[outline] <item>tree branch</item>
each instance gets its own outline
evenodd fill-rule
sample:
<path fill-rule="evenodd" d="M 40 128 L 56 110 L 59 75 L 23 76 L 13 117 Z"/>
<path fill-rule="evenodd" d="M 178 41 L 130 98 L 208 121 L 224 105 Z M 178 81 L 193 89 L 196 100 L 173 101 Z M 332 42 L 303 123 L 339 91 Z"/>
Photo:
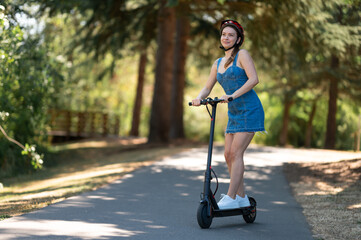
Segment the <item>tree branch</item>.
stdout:
<path fill-rule="evenodd" d="M 22 144 L 15 140 L 11 138 L 7 135 L 5 131 L 1 126 L 0 124 L 0 130 L 8 140 L 14 143 L 23 149 L 25 149 L 25 148 Z"/>

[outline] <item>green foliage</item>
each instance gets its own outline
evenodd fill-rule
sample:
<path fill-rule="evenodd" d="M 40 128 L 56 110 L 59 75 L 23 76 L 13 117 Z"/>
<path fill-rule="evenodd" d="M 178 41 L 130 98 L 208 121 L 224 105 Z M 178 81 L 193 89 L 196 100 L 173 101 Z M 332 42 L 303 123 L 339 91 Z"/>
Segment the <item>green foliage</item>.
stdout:
<path fill-rule="evenodd" d="M 26 155 L 30 157 L 31 159 L 31 165 L 32 165 L 34 169 L 41 169 L 43 164 L 43 160 L 42 160 L 44 156 L 43 154 L 41 155 L 39 155 L 36 151 L 36 146 L 34 145 L 25 144 L 25 148 L 24 149 L 21 153 L 22 155 Z"/>
<path fill-rule="evenodd" d="M 280 124 L 282 121 L 282 104 L 281 100 L 278 96 L 274 95 L 260 86 L 265 83 L 262 82 L 256 90 L 262 103 L 265 113 L 265 129 L 267 132 L 267 134 L 257 134 L 254 139 L 255 143 L 267 145 L 273 145 L 277 144 L 279 135 L 282 125 Z"/>
<path fill-rule="evenodd" d="M 354 149 L 355 144 L 354 140 L 355 134 L 356 133 L 360 123 L 360 112 L 356 111 L 352 108 L 352 104 L 350 104 L 346 101 L 342 101 L 338 106 L 339 116 L 337 124 L 338 128 L 337 129 L 337 137 L 336 148 L 338 149 L 347 150 Z"/>
<path fill-rule="evenodd" d="M 313 126 L 311 147 L 322 147 L 326 130 L 328 78 L 336 76 L 339 80 L 339 96 L 337 149 L 352 149 L 352 134 L 355 130 L 361 97 L 359 70 L 361 66 L 360 49 L 360 22 L 359 1 L 320 0 L 262 1 L 198 1 L 189 8 L 189 1 L 167 1 L 177 8 L 178 14 L 187 14 L 191 23 L 191 35 L 187 71 L 187 87 L 184 117 L 187 137 L 206 141 L 209 133 L 209 116 L 204 108 L 188 108 L 186 103 L 196 96 L 205 83 L 212 63 L 224 53 L 217 49 L 219 45 L 219 22 L 225 18 L 234 18 L 240 21 L 245 29 L 246 37 L 244 48 L 249 49 L 255 61 L 260 77 L 260 83 L 256 89 L 264 106 L 268 135 L 257 134 L 253 142 L 271 145 L 277 144 L 282 125 L 283 103 L 285 96 L 290 97 L 293 102 L 289 125 L 289 144 L 300 147 L 305 143 L 305 133 L 313 100 L 318 102 Z M 22 142 L 29 142 L 29 146 L 44 141 L 46 134 L 46 111 L 49 106 L 77 110 L 104 110 L 122 113 L 121 134 L 126 134 L 129 128 L 135 90 L 139 49 L 149 48 L 150 63 L 147 67 L 145 94 L 140 127 L 142 136 L 146 136 L 149 130 L 148 121 L 151 111 L 151 100 L 156 48 L 155 39 L 157 29 L 156 22 L 159 2 L 154 0 L 144 1 L 81 1 L 76 0 L 56 1 L 37 0 L 25 1 L 7 1 L 6 11 L 12 6 L 14 12 L 20 12 L 26 2 L 40 6 L 38 19 L 46 24 L 41 37 L 30 36 L 25 39 L 24 31 L 13 21 L 1 16 L 0 53 L 0 101 L 1 111 L 10 112 L 5 127 L 11 136 Z M 0 138 L 0 159 L 8 166 L 26 162 L 25 157 L 16 152 L 15 147 Z M 221 106 L 217 115 L 216 139 L 222 141 L 226 124 L 226 108 Z M 338 70 L 330 68 L 330 57 L 333 53 L 340 59 Z M 224 93 L 217 87 L 211 96 L 219 96 Z"/>
<path fill-rule="evenodd" d="M 11 15 L 13 10 L 10 5 L 4 7 L 1 13 L 0 24 L 0 43 L 1 47 L 0 52 L 0 111 L 8 113 L 7 119 L 1 122 L 1 124 L 10 137 L 24 143 L 39 144 L 46 142 L 47 105 L 53 97 L 50 94 L 55 82 L 60 81 L 61 79 L 54 67 L 55 63 L 54 60 L 48 58 L 46 47 L 42 45 L 41 38 L 34 35 L 28 35 L 24 38 L 24 32 L 14 20 L 7 17 Z M 0 176 L 21 172 L 26 172 L 41 165 L 39 159 L 33 150 L 28 153 L 35 157 L 35 161 L 29 161 L 28 157 L 22 156 L 18 146 L 14 146 L 5 139 L 4 136 L 0 136 L 0 161 L 1 169 Z"/>
<path fill-rule="evenodd" d="M 0 215 L 0 221 L 5 220 L 3 219 L 11 218 L 11 216 L 6 214 L 2 215 Z"/>
<path fill-rule="evenodd" d="M 157 12 L 159 3 L 155 0 L 141 1 L 121 1 L 117 0 L 101 1 L 75 1 L 71 0 L 57 1 L 35 0 L 23 1 L 23 3 L 32 3 L 40 7 L 37 14 L 57 19 L 60 15 L 71 19 L 73 30 L 70 35 L 71 37 L 71 43 L 65 55 L 72 54 L 76 49 L 98 60 L 110 53 L 116 59 L 123 57 L 122 50 L 126 44 L 129 50 L 132 50 L 148 46 L 155 38 Z"/>

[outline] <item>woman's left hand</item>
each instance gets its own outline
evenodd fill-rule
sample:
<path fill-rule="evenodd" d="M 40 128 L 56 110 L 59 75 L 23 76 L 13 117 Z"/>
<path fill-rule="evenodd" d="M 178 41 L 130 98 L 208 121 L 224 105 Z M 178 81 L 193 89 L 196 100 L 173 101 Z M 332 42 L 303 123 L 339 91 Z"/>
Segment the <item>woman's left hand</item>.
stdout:
<path fill-rule="evenodd" d="M 229 102 L 228 99 L 232 97 L 233 99 L 232 95 L 224 95 L 220 98 L 222 99 L 225 100 L 220 103 L 228 103 Z"/>

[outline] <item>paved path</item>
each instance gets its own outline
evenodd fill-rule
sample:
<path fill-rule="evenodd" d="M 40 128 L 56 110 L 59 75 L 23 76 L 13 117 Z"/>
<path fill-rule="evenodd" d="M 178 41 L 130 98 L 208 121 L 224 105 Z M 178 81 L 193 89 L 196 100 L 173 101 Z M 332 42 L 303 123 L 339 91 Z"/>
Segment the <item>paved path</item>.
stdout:
<path fill-rule="evenodd" d="M 257 217 L 255 223 L 246 225 L 241 216 L 214 218 L 210 229 L 199 229 L 196 218 L 196 211 L 199 204 L 199 196 L 203 186 L 202 184 L 207 152 L 206 148 L 194 149 L 168 158 L 151 166 L 140 169 L 113 183 L 103 188 L 74 197 L 31 213 L 5 220 L 0 222 L 0 240 L 12 239 L 121 239 L 125 238 L 153 240 L 166 239 L 193 239 L 247 239 L 251 240 L 262 239 L 278 240 L 287 239 L 313 239 L 309 227 L 302 214 L 302 210 L 291 195 L 288 185 L 282 173 L 281 164 L 286 161 L 334 161 L 347 158 L 351 159 L 357 157 L 351 154 L 346 155 L 331 151 L 315 151 L 284 149 L 252 146 L 248 151 L 245 159 L 247 167 L 245 179 L 247 193 L 255 198 L 258 202 Z M 216 197 L 226 192 L 228 185 L 228 176 L 226 166 L 223 160 L 223 149 L 215 146 L 213 166 L 219 178 L 220 184 L 220 189 Z"/>

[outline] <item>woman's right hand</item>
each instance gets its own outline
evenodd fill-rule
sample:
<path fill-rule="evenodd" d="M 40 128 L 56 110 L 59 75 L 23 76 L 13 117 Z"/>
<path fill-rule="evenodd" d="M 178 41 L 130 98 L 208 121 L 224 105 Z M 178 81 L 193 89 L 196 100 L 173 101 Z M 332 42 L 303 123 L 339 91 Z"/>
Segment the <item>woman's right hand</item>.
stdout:
<path fill-rule="evenodd" d="M 193 99 L 192 102 L 192 106 L 200 106 L 201 100 L 202 99 Z"/>

